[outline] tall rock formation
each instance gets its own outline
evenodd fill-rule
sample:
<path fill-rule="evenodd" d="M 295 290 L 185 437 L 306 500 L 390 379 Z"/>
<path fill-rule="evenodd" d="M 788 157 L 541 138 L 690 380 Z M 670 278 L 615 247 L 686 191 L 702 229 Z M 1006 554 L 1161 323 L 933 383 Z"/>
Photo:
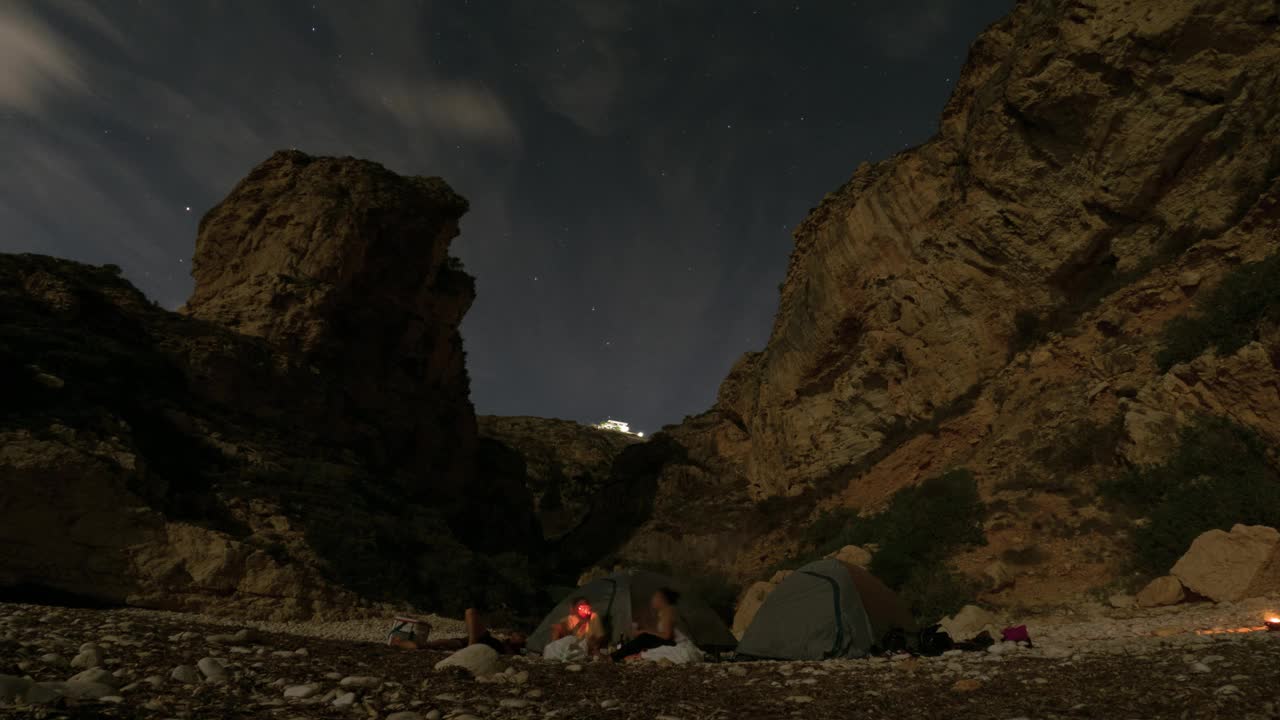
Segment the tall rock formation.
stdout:
<path fill-rule="evenodd" d="M 457 609 L 478 592 L 495 604 L 512 600 L 507 589 L 529 583 L 515 556 L 494 564 L 460 542 L 450 523 L 473 545 L 496 551 L 527 546 L 535 538 L 530 502 L 522 485 L 514 492 L 475 472 L 476 431 L 457 326 L 473 297 L 472 281 L 447 255 L 466 203 L 440 179 L 401 178 L 372 163 L 280 152 L 253 170 L 202 222 L 195 257 L 196 290 L 182 315 L 164 311 L 109 269 L 38 256 L 0 254 L 0 373 L 7 391 L 0 407 L 0 586 L 66 591 L 106 602 L 284 618 L 357 613 L 372 599 Z M 503 527 L 470 523 L 458 511 L 476 496 L 497 496 L 505 503 Z"/>
<path fill-rule="evenodd" d="M 343 390 L 326 398 L 322 425 L 344 440 L 358 439 L 384 467 L 410 471 L 425 488 L 459 493 L 470 473 L 476 435 L 459 325 L 474 299 L 474 281 L 449 257 L 449 245 L 469 204 L 439 178 L 403 178 L 374 163 L 352 159 L 316 158 L 295 151 L 279 152 L 255 169 L 201 220 L 193 263 L 195 289 L 183 312 L 240 333 L 258 337 L 322 373 L 326 382 Z"/>
<path fill-rule="evenodd" d="M 799 225 L 771 336 L 764 350 L 743 357 L 725 380 L 713 410 L 667 432 L 689 449 L 690 461 L 666 465 L 658 485 L 713 469 L 720 495 L 739 513 L 775 498 L 804 498 L 804 508 L 844 504 L 872 510 L 896 490 L 957 464 L 973 468 L 986 496 L 1011 501 L 1019 481 L 1031 492 L 1015 515 L 988 526 L 991 546 L 964 562 L 981 563 L 1034 535 L 1048 521 L 1083 526 L 1081 510 L 1039 489 L 1065 479 L 1045 462 L 1071 439 L 1128 412 L 1131 428 L 1153 428 L 1197 409 L 1229 413 L 1237 401 L 1249 409 L 1238 417 L 1270 437 L 1280 426 L 1273 344 L 1242 349 L 1248 359 L 1213 359 L 1213 369 L 1178 368 L 1165 380 L 1153 361 L 1163 323 L 1188 311 L 1195 297 L 1233 267 L 1275 252 L 1280 152 L 1280 5 L 1252 0 L 1141 1 L 1117 3 L 1023 1 L 977 39 L 934 139 L 883 162 L 861 166 Z M 690 562 L 729 568 L 745 580 L 786 553 L 790 537 L 761 520 L 757 528 L 727 531 L 703 520 L 672 527 L 660 510 L 628 547 L 635 557 L 687 555 Z M 1111 545 L 1078 542 L 1054 562 L 1072 568 L 1044 588 L 1076 591 L 1114 571 Z M 1214 373 L 1239 364 L 1262 386 Z M 736 543 L 732 561 L 718 554 Z"/>

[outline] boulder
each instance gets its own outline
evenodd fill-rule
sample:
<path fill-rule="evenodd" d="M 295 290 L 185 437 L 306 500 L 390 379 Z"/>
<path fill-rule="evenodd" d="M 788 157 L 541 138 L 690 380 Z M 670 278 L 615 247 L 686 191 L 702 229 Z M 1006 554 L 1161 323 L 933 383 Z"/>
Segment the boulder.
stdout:
<path fill-rule="evenodd" d="M 460 668 L 467 671 L 474 677 L 483 677 L 499 671 L 498 652 L 488 645 L 476 644 L 459 650 L 435 665 L 435 670 L 443 670 L 449 668 Z"/>
<path fill-rule="evenodd" d="M 998 636 L 998 618 L 992 613 L 977 606 L 967 605 L 953 616 L 945 618 L 940 623 L 942 631 L 946 632 L 954 641 L 965 641 L 969 640 L 985 631 L 990 632 L 993 638 Z"/>
<path fill-rule="evenodd" d="M 750 586 L 739 599 L 733 620 L 732 631 L 735 637 L 741 638 L 770 593 L 776 587 L 776 583 L 767 581 L 759 581 Z"/>
<path fill-rule="evenodd" d="M 1216 602 L 1234 601 L 1280 589 L 1276 584 L 1277 553 L 1280 549 L 1280 532 L 1271 527 L 1236 525 L 1228 532 L 1215 529 L 1203 533 L 1193 541 L 1190 548 L 1174 565 L 1172 573 L 1186 588 Z"/>
<path fill-rule="evenodd" d="M 1136 595 L 1136 604 L 1143 608 L 1159 607 L 1177 604 L 1185 598 L 1185 589 L 1177 577 L 1169 575 L 1154 579 Z"/>
<path fill-rule="evenodd" d="M 853 545 L 848 545 L 826 556 L 828 558 L 833 558 L 847 564 L 865 568 L 869 566 L 873 555 L 867 550 L 859 546 Z"/>

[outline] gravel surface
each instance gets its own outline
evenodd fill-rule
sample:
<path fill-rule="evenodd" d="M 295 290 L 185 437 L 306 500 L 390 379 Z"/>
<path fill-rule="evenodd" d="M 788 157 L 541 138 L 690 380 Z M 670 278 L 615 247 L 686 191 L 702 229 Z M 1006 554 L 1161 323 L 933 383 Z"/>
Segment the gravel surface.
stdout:
<path fill-rule="evenodd" d="M 1065 622 L 1033 649 L 1003 644 L 994 652 L 957 654 L 939 658 L 875 659 L 818 663 L 724 662 L 681 667 L 619 666 L 602 663 L 569 666 L 525 658 L 503 658 L 505 673 L 477 680 L 459 671 L 434 671 L 443 653 L 397 650 L 367 641 L 383 634 L 388 623 L 336 623 L 304 633 L 305 623 L 255 631 L 221 620 L 136 610 L 94 610 L 0 604 L 0 718 L 362 718 L 396 720 L 519 718 L 699 719 L 704 718 L 1108 718 L 1280 718 L 1280 632 L 1132 634 L 1124 642 L 1066 641 Z M 1151 627 L 1155 630 L 1198 625 L 1211 609 L 1079 621 L 1077 628 Z M 47 703 L 10 705 L 5 693 L 32 692 L 42 687 Z M 1248 607 L 1214 608 L 1211 612 L 1247 619 Z M 82 697 L 61 697 L 47 688 Z"/>

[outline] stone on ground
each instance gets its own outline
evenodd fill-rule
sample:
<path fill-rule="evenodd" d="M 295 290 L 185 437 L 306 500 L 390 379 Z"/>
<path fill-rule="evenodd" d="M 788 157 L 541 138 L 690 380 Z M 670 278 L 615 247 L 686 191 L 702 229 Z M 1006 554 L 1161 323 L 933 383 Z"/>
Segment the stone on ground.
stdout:
<path fill-rule="evenodd" d="M 483 677 L 499 671 L 499 655 L 497 651 L 487 645 L 475 644 L 459 650 L 435 665 L 435 670 L 441 670 L 453 667 L 464 669 L 474 677 Z"/>
<path fill-rule="evenodd" d="M 172 670 L 170 675 L 171 679 L 188 684 L 200 682 L 200 673 L 196 667 L 189 665 L 181 665 L 176 667 Z"/>
<path fill-rule="evenodd" d="M 73 659 L 70 664 L 72 668 L 81 669 L 88 669 L 102 665 L 103 659 L 100 651 L 95 645 L 82 650 Z"/>
<path fill-rule="evenodd" d="M 317 684 L 305 684 L 287 687 L 282 694 L 287 698 L 300 699 L 309 698 L 319 693 L 322 687 Z"/>
<path fill-rule="evenodd" d="M 1185 597 L 1185 591 L 1181 582 L 1177 577 L 1170 575 L 1157 578 L 1153 580 L 1136 595 L 1136 605 L 1146 608 L 1174 605 L 1182 601 Z"/>
<path fill-rule="evenodd" d="M 68 681 L 70 683 L 95 683 L 113 687 L 118 687 L 120 683 L 113 673 L 102 668 L 94 667 L 79 673 L 71 677 Z"/>
<path fill-rule="evenodd" d="M 1280 589 L 1280 585 L 1273 587 L 1264 587 L 1279 582 L 1277 568 L 1280 564 L 1280 532 L 1271 527 L 1236 525 L 1228 532 L 1215 529 L 1203 533 L 1193 541 L 1190 548 L 1174 565 L 1172 572 L 1184 586 L 1194 592 L 1217 602 L 1238 601 L 1248 597 Z"/>
<path fill-rule="evenodd" d="M 200 660 L 197 664 L 197 668 L 206 679 L 212 682 L 220 682 L 226 680 L 226 671 L 222 664 L 217 658 L 207 657 Z"/>
<path fill-rule="evenodd" d="M 339 686 L 343 688 L 361 688 L 366 689 L 377 688 L 381 683 L 380 678 L 369 676 L 350 676 L 340 679 Z"/>

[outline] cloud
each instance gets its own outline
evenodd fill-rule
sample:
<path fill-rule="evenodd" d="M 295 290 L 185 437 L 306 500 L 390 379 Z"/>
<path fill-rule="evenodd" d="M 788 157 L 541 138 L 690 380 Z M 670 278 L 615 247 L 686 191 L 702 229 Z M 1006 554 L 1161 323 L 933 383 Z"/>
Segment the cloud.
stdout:
<path fill-rule="evenodd" d="M 21 5 L 4 1 L 0 6 L 0 108 L 34 114 L 43 110 L 51 97 L 66 93 L 83 93 L 87 91 L 84 71 L 73 50 L 58 33 L 34 16 L 24 11 Z"/>
<path fill-rule="evenodd" d="M 458 81 L 417 80 L 380 76 L 363 76 L 353 80 L 353 90 L 368 104 L 388 114 L 404 127 L 411 130 L 435 130 L 470 140 L 476 140 L 498 144 L 510 144 L 519 140 L 519 131 L 506 106 L 499 97 L 483 85 Z"/>
<path fill-rule="evenodd" d="M 537 13 L 523 19 L 519 23 L 528 26 L 530 75 L 534 80 L 539 97 L 547 108 L 592 134 L 603 135 L 611 131 L 625 87 L 625 34 L 630 31 L 631 8 L 621 1 L 586 0 L 565 5 L 536 5 Z"/>

